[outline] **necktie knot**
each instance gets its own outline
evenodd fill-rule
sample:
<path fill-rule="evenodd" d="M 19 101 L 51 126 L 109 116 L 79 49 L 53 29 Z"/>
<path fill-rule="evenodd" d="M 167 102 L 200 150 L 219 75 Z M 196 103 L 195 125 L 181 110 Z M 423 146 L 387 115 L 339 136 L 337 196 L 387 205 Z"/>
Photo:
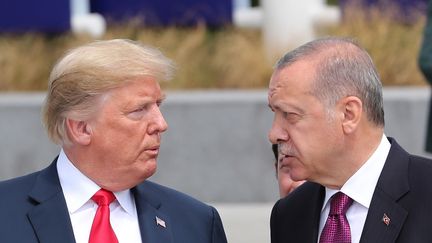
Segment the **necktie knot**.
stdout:
<path fill-rule="evenodd" d="M 341 192 L 339 192 L 332 196 L 330 207 L 330 211 L 327 220 L 320 237 L 320 243 L 351 243 L 351 235 L 349 223 L 346 216 L 346 212 L 353 202 L 353 200 L 346 195 Z"/>
<path fill-rule="evenodd" d="M 93 201 L 100 206 L 106 206 L 113 202 L 115 198 L 114 194 L 110 191 L 103 189 L 101 189 L 95 193 L 92 198 Z"/>
<path fill-rule="evenodd" d="M 339 192 L 334 195 L 333 196 L 331 200 L 330 211 L 329 215 L 344 215 L 353 202 L 353 200 L 342 192 Z"/>
<path fill-rule="evenodd" d="M 95 215 L 90 233 L 89 239 L 89 243 L 118 243 L 118 240 L 111 226 L 110 219 L 110 210 L 109 205 L 115 198 L 114 194 L 110 191 L 104 189 L 100 189 L 92 198 L 95 203 L 99 205 Z"/>

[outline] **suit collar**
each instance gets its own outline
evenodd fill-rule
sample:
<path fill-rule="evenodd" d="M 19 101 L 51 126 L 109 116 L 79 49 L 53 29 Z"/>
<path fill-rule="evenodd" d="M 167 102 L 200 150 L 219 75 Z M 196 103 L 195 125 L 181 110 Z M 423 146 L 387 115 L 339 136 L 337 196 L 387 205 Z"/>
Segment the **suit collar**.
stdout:
<path fill-rule="evenodd" d="M 29 198 L 34 202 L 35 206 L 28 212 L 27 216 L 35 231 L 40 243 L 60 242 L 65 243 L 74 243 L 75 239 L 73 234 L 73 230 L 63 193 L 59 180 L 56 165 L 57 157 L 50 166 L 40 172 L 33 188 L 29 194 Z M 171 222 L 169 217 L 163 211 L 163 206 L 159 197 L 159 192 L 154 189 L 151 182 L 144 182 L 131 190 L 134 196 L 137 209 L 137 214 L 140 226 L 141 236 L 143 242 L 150 243 L 168 243 L 172 242 Z M 156 218 L 163 220 L 157 223 Z M 165 223 L 165 227 L 162 226 L 163 222 Z"/>
<path fill-rule="evenodd" d="M 57 157 L 51 164 L 50 166 L 40 172 L 34 185 L 32 189 L 29 194 L 29 197 L 36 201 L 38 203 L 42 203 L 47 200 L 53 197 L 57 194 L 62 192 L 58 176 L 56 167 Z"/>
<path fill-rule="evenodd" d="M 313 206 L 311 212 L 311 224 L 315 225 L 314 230 L 311 235 L 312 242 L 317 242 L 318 240 L 319 228 L 319 224 L 325 195 L 325 187 L 321 186 L 322 185 L 316 186 L 318 184 L 315 184 L 315 194 L 317 198 L 317 203 L 313 204 Z"/>
<path fill-rule="evenodd" d="M 48 167 L 40 172 L 33 188 L 29 195 L 30 199 L 35 202 L 35 206 L 28 212 L 27 216 L 34 229 L 36 235 L 41 243 L 58 242 L 72 243 L 75 242 L 73 231 L 64 197 L 61 188 L 56 168 L 56 159 L 54 162 Z"/>
<path fill-rule="evenodd" d="M 400 199 L 409 192 L 409 180 L 407 172 L 409 168 L 409 154 L 400 147 L 393 138 L 389 138 L 391 147 L 383 169 L 377 183 L 368 212 L 360 240 L 361 243 L 378 242 L 388 243 L 395 242 L 409 213 L 398 203 Z M 286 229 L 290 229 L 289 239 L 293 242 L 318 242 L 318 237 L 319 221 L 325 193 L 324 187 L 315 183 L 307 182 L 294 191 L 287 197 L 279 201 L 275 206 L 272 213 L 271 228 L 276 229 L 275 232 L 286 232 Z M 388 226 L 383 222 L 384 215 L 391 219 Z M 272 235 L 272 239 L 282 239 L 280 235 Z"/>
<path fill-rule="evenodd" d="M 390 196 L 394 201 L 396 201 L 409 191 L 409 181 L 407 172 L 409 165 L 409 154 L 392 138 L 388 138 L 391 144 L 391 148 L 379 180 L 377 184 L 377 188 L 379 188 L 384 192 Z"/>
<path fill-rule="evenodd" d="M 320 216 L 325 194 L 325 188 L 317 183 L 309 182 L 305 182 L 305 183 L 291 193 L 291 194 L 277 202 L 277 203 L 273 209 L 271 223 L 271 228 L 274 229 L 279 228 L 275 231 L 286 232 L 287 228 L 290 231 L 289 238 L 291 242 L 318 242 L 318 233 Z M 272 235 L 271 237 L 275 239 L 281 236 Z M 281 208 L 280 212 L 274 212 Z M 273 234 L 273 229 L 271 233 Z"/>
<path fill-rule="evenodd" d="M 169 243 L 173 241 L 171 229 L 172 225 L 169 216 L 164 213 L 162 205 L 161 200 L 157 191 L 155 191 L 150 182 L 146 182 L 143 183 L 132 189 L 132 192 L 135 198 L 135 200 L 140 228 L 142 241 L 148 243 Z"/>
<path fill-rule="evenodd" d="M 371 203 L 366 220 L 360 242 L 394 242 L 396 239 L 403 225 L 408 214 L 408 212 L 398 204 L 399 199 L 403 197 L 409 190 L 409 181 L 407 172 L 409 165 L 409 154 L 399 146 L 394 139 L 390 138 L 391 148 L 387 159 L 377 184 Z M 390 223 L 388 226 L 383 222 L 385 217 L 390 218 Z"/>

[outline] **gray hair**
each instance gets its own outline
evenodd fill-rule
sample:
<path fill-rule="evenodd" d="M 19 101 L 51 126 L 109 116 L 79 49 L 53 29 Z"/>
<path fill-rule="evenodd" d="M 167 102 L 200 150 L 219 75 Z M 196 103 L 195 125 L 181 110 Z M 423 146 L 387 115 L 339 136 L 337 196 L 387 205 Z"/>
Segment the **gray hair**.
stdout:
<path fill-rule="evenodd" d="M 127 82 L 136 80 L 142 78 L 151 77 L 157 80 L 167 80 L 171 78 L 174 71 L 174 65 L 172 61 L 164 56 L 159 50 L 130 40 L 116 39 L 115 40 L 97 41 L 75 48 L 66 53 L 55 65 L 50 75 L 48 91 L 43 110 L 43 120 L 49 136 L 56 144 L 70 144 L 70 139 L 66 131 L 66 119 L 85 120 L 89 118 L 99 108 L 105 94 L 110 90 L 114 89 L 123 85 Z"/>
<path fill-rule="evenodd" d="M 369 121 L 379 126 L 384 126 L 384 115 L 382 91 L 382 85 L 377 71 L 370 56 L 365 49 L 352 39 L 337 37 L 328 37 L 314 40 L 305 44 L 286 54 L 276 63 L 275 70 L 280 70 L 299 60 L 309 60 L 314 63 L 316 68 L 315 77 L 312 87 L 312 94 L 319 99 L 321 103 L 325 105 L 328 110 L 331 110 L 340 98 L 351 96 L 356 96 L 362 101 L 364 110 Z"/>

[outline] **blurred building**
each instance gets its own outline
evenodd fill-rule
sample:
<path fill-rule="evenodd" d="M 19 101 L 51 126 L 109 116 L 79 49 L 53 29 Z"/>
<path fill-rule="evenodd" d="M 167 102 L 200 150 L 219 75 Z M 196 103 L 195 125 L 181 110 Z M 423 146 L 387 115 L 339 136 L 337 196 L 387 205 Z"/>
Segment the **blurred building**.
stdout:
<path fill-rule="evenodd" d="M 121 22 L 127 21 L 131 19 L 139 19 L 141 23 L 147 26 L 165 26 L 169 25 L 182 26 L 201 24 L 201 23 L 211 27 L 218 27 L 232 22 L 232 5 L 231 0 L 179 0 L 175 1 L 167 0 L 74 0 L 67 1 L 49 0 L 15 0 L 11 1 L 5 0 L 0 0 L 0 32 L 12 32 L 16 33 L 29 32 L 59 33 L 71 30 L 80 32 L 83 31 L 93 31 L 95 35 L 103 33 L 106 23 Z"/>

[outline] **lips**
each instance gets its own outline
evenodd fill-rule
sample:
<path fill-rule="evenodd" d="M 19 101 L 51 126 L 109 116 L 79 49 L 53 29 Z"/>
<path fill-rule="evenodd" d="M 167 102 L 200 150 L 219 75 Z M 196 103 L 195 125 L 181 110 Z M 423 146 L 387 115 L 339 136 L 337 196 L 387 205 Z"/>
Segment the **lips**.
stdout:
<path fill-rule="evenodd" d="M 287 160 L 293 156 L 283 155 L 285 156 L 281 156 L 279 160 L 280 163 L 284 163 L 285 161 L 285 164 Z"/>
<path fill-rule="evenodd" d="M 147 149 L 148 150 L 159 150 L 160 146 L 161 145 L 156 145 L 154 146 L 153 146 Z"/>
<path fill-rule="evenodd" d="M 158 155 L 160 146 L 158 145 L 154 145 L 156 146 L 152 146 L 146 149 L 145 151 L 146 153 L 151 155 L 156 156 Z"/>
<path fill-rule="evenodd" d="M 295 157 L 291 155 L 281 154 L 281 157 L 279 159 L 279 167 L 281 168 L 285 167 L 289 167 L 291 163 L 291 160 Z"/>
<path fill-rule="evenodd" d="M 279 163 L 279 169 L 286 168 L 288 167 L 288 162 L 286 160 L 285 158 L 284 160 L 285 156 L 284 158 L 280 158 Z"/>

